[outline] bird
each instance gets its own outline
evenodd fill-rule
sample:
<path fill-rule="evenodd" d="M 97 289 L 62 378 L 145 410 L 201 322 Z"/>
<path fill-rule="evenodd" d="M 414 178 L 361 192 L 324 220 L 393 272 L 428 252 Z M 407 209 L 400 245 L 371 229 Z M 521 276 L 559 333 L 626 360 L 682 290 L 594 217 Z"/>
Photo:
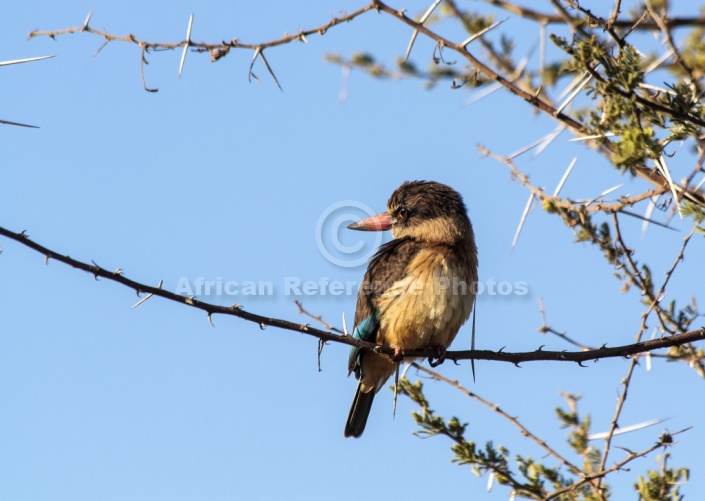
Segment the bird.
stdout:
<path fill-rule="evenodd" d="M 434 348 L 443 355 L 471 313 L 475 300 L 478 260 L 474 233 L 462 196 L 451 187 L 434 181 L 406 181 L 393 192 L 387 203 L 387 211 L 349 225 L 349 229 L 365 231 L 391 231 L 393 239 L 380 247 L 369 263 L 358 292 L 352 337 L 394 348 L 396 357 L 355 347 L 351 349 L 347 374 L 355 373 L 358 385 L 344 430 L 345 437 L 359 437 L 363 434 L 375 395 L 398 368 L 402 350 Z"/>

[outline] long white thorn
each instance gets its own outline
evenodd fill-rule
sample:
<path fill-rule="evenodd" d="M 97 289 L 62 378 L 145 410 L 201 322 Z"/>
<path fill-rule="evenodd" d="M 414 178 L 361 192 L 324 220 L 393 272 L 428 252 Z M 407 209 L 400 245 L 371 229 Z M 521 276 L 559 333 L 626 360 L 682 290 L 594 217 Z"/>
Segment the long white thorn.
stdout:
<path fill-rule="evenodd" d="M 436 0 L 427 10 L 422 16 L 419 20 L 419 24 L 423 25 L 428 18 L 436 8 L 440 4 L 442 0 Z M 415 41 L 418 35 L 418 30 L 414 30 L 412 36 L 408 45 L 404 59 L 405 63 L 408 59 Z"/>
<path fill-rule="evenodd" d="M 530 195 L 523 212 L 512 243 L 510 253 L 514 249 L 517 243 L 520 234 L 531 207 L 533 201 L 535 197 L 533 193 L 530 193 Z"/>
<path fill-rule="evenodd" d="M 571 172 L 577 161 L 577 157 L 574 157 L 573 159 L 564 173 L 561 179 L 554 192 L 553 197 L 557 197 L 562 188 Z"/>
<path fill-rule="evenodd" d="M 190 46 L 191 40 L 191 35 L 194 18 L 193 12 L 190 16 L 187 31 L 186 39 L 180 62 L 178 74 L 179 79 L 181 77 L 187 53 Z"/>

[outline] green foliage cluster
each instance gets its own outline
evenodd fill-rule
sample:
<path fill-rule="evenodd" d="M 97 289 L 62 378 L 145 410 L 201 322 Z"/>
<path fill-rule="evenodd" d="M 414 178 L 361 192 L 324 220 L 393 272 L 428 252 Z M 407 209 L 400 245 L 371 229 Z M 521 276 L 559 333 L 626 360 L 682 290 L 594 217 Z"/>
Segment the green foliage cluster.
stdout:
<path fill-rule="evenodd" d="M 469 466 L 474 474 L 480 476 L 491 473 L 498 484 L 510 487 L 515 495 L 529 499 L 544 499 L 552 494 L 560 493 L 555 499 L 568 500 L 586 500 L 601 499 L 596 492 L 606 500 L 609 496 L 609 487 L 594 481 L 581 481 L 582 477 L 593 476 L 600 471 L 600 450 L 589 444 L 588 438 L 590 426 L 590 416 L 582 418 L 578 415 L 576 403 L 579 397 L 566 395 L 571 410 L 557 408 L 556 412 L 561 427 L 571 429 L 566 441 L 571 448 L 583 461 L 582 469 L 579 475 L 569 472 L 565 466 L 550 466 L 544 458 L 539 460 L 518 453 L 512 458 L 509 450 L 488 440 L 482 448 L 467 437 L 469 425 L 454 417 L 447 420 L 435 412 L 431 407 L 423 392 L 423 385 L 421 381 L 412 382 L 403 378 L 399 383 L 399 392 L 408 397 L 420 407 L 420 411 L 413 411 L 413 417 L 420 429 L 415 435 L 423 438 L 442 436 L 450 439 L 453 443 L 451 450 L 454 455 L 452 461 L 458 465 Z"/>
<path fill-rule="evenodd" d="M 451 440 L 452 462 L 462 466 L 468 466 L 476 476 L 491 474 L 499 485 L 508 486 L 515 497 L 538 500 L 551 499 L 562 501 L 594 501 L 611 499 L 611 489 L 606 480 L 608 472 L 601 464 L 603 451 L 594 445 L 590 437 L 591 420 L 589 415 L 581 415 L 578 410 L 579 396 L 568 394 L 563 395 L 567 402 L 567 408 L 557 407 L 555 411 L 560 427 L 569 430 L 566 440 L 574 456 L 582 460 L 579 471 L 574 471 L 568 466 L 577 463 L 573 458 L 555 455 L 552 459 L 558 462 L 558 466 L 548 465 L 547 456 L 537 459 L 520 454 L 512 455 L 508 449 L 489 440 L 482 447 L 468 437 L 470 425 L 462 422 L 456 417 L 446 419 L 433 410 L 423 391 L 423 383 L 419 381 L 412 382 L 405 378 L 399 381 L 398 391 L 412 400 L 421 410 L 411 412 L 419 429 L 415 434 L 422 438 L 443 436 Z M 689 469 L 681 467 L 675 468 L 667 466 L 668 452 L 656 458 L 661 464 L 660 470 L 649 470 L 645 476 L 639 476 L 634 488 L 642 501 L 676 501 L 682 499 L 679 486 L 688 480 Z M 673 443 L 673 438 L 667 433 L 658 438 L 657 447 L 665 449 Z M 644 454 L 630 453 L 620 466 L 622 470 L 626 464 Z M 538 445 L 547 445 L 540 441 Z"/>
<path fill-rule="evenodd" d="M 638 494 L 639 501 L 680 501 L 684 499 L 684 496 L 680 494 L 680 485 L 687 482 L 690 475 L 689 469 L 681 467 L 677 468 L 668 467 L 667 462 L 669 455 L 664 453 L 663 457 L 656 458 L 661 464 L 661 468 L 659 471 L 649 470 L 645 476 L 639 475 L 638 479 L 634 486 Z"/>

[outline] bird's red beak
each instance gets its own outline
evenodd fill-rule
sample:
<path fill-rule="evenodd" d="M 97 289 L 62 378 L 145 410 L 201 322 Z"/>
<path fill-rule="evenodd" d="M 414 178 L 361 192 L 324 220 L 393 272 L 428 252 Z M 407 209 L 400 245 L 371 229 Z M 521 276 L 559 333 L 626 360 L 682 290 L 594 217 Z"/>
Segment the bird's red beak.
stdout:
<path fill-rule="evenodd" d="M 348 225 L 349 229 L 364 231 L 382 231 L 389 230 L 394 222 L 394 220 L 390 214 L 385 212 Z"/>

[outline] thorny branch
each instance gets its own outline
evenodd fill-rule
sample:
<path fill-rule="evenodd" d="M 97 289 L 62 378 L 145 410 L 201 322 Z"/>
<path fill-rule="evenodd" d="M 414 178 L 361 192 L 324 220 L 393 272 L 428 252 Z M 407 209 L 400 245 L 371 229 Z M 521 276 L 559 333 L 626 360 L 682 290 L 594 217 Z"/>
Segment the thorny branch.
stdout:
<path fill-rule="evenodd" d="M 28 34 L 29 39 L 42 36 L 53 38 L 64 35 L 84 32 L 104 38 L 106 43 L 115 42 L 121 42 L 132 43 L 147 51 L 166 50 L 172 50 L 182 47 L 186 44 L 198 52 L 209 52 L 214 60 L 224 57 L 230 49 L 237 49 L 262 50 L 267 48 L 285 45 L 295 41 L 306 42 L 306 37 L 317 34 L 323 36 L 331 28 L 350 21 L 371 10 L 376 9 L 373 2 L 353 12 L 333 18 L 328 22 L 317 27 L 300 31 L 294 34 L 288 34 L 278 39 L 259 43 L 244 43 L 235 38 L 229 41 L 211 43 L 190 41 L 185 40 L 177 42 L 152 42 L 139 39 L 132 34 L 122 36 L 112 34 L 105 30 L 100 30 L 93 28 L 87 23 L 81 26 L 72 27 L 53 31 L 33 30 Z"/>
<path fill-rule="evenodd" d="M 141 59 L 140 65 L 144 90 L 155 93 L 158 89 L 147 87 L 144 71 L 144 65 L 147 64 L 146 53 L 153 51 L 166 50 L 174 50 L 181 47 L 190 48 L 197 52 L 208 52 L 213 62 L 217 61 L 226 56 L 231 49 L 245 49 L 255 51 L 249 71 L 250 78 L 254 77 L 252 70 L 254 63 L 258 57 L 262 60 L 277 86 L 283 89 L 264 55 L 264 49 L 288 44 L 295 41 L 307 43 L 307 36 L 316 35 L 322 36 L 332 27 L 351 21 L 357 17 L 375 8 L 373 2 L 349 14 L 333 18 L 328 22 L 314 28 L 300 31 L 294 34 L 288 34 L 278 39 L 259 43 L 244 43 L 235 38 L 217 43 L 195 42 L 189 39 L 177 42 L 152 42 L 139 39 L 132 34 L 122 36 L 112 34 L 104 30 L 96 29 L 90 26 L 91 12 L 82 26 L 78 26 L 54 31 L 33 30 L 28 34 L 29 39 L 36 37 L 45 36 L 53 39 L 59 36 L 77 33 L 87 33 L 102 37 L 105 41 L 98 51 L 103 49 L 109 42 L 124 42 L 138 45 L 141 50 Z"/>
<path fill-rule="evenodd" d="M 647 190 L 640 194 L 630 197 L 622 197 L 618 202 L 608 203 L 596 199 L 590 203 L 581 203 L 555 195 L 551 195 L 547 193 L 540 187 L 533 185 L 530 181 L 528 175 L 518 169 L 510 158 L 505 157 L 495 154 L 482 145 L 478 145 L 478 149 L 481 154 L 494 159 L 506 165 L 510 168 L 512 176 L 516 179 L 534 195 L 548 206 L 569 211 L 590 212 L 599 212 L 610 213 L 619 212 L 626 208 L 631 207 L 640 202 L 669 192 L 668 187 L 662 187 L 658 189 Z"/>
<path fill-rule="evenodd" d="M 125 277 L 121 269 L 110 271 L 94 263 L 90 264 L 59 253 L 31 240 L 25 232 L 15 233 L 0 226 L 0 234 L 36 251 L 44 255 L 47 261 L 52 259 L 92 274 L 96 279 L 104 278 L 135 290 L 137 294 L 146 293 L 183 304 L 206 312 L 210 321 L 213 314 L 234 316 L 257 324 L 262 328 L 269 326 L 310 335 L 324 341 L 331 341 L 371 350 L 391 356 L 395 355 L 394 349 L 359 340 L 349 335 L 316 329 L 308 324 L 300 324 L 281 319 L 264 316 L 246 311 L 239 304 L 227 307 L 204 302 L 192 297 L 182 296 L 159 287 L 150 286 Z M 518 365 L 523 362 L 540 361 L 552 361 L 575 362 L 582 366 L 584 362 L 614 357 L 629 357 L 659 349 L 691 343 L 705 339 L 705 327 L 691 331 L 671 336 L 633 344 L 609 348 L 605 346 L 595 350 L 575 352 L 561 351 L 545 351 L 540 348 L 533 352 L 504 352 L 502 348 L 496 352 L 488 350 L 472 350 L 450 351 L 446 352 L 446 359 L 455 361 L 464 360 L 489 360 L 512 363 Z M 438 354 L 435 348 L 428 349 L 404 350 L 401 354 L 402 358 L 437 358 Z"/>

